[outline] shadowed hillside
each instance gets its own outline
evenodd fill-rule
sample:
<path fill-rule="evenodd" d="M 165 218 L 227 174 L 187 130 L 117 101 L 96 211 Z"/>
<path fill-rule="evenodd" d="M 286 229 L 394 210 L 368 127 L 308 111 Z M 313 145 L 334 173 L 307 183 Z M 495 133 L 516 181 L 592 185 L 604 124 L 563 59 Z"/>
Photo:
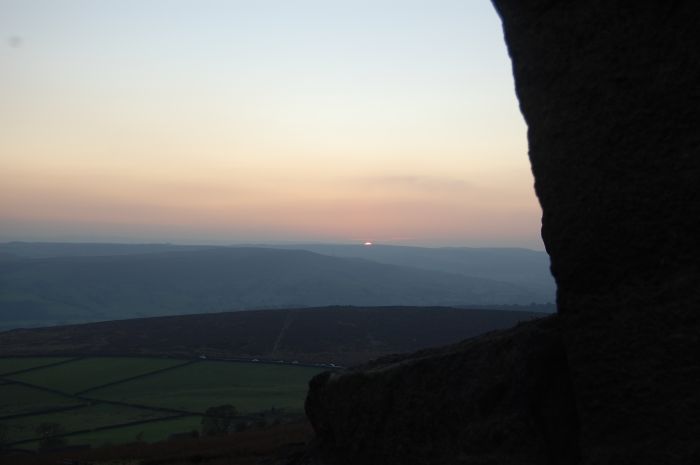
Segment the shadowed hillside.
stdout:
<path fill-rule="evenodd" d="M 306 251 L 262 248 L 236 248 L 219 247 L 186 251 L 100 256 L 61 256 L 49 258 L 22 259 L 9 257 L 0 260 L 0 328 L 72 323 L 175 314 L 199 313 L 245 309 L 351 305 L 472 306 L 500 304 L 527 304 L 538 300 L 537 294 L 514 284 L 450 273 L 383 264 L 361 259 L 332 257 Z"/>
<path fill-rule="evenodd" d="M 533 312 L 443 308 L 374 308 L 328 307 L 328 308 L 250 311 L 126 320 L 26 330 L 16 330 L 0 333 L 0 355 L 160 355 L 182 357 L 200 356 L 295 361 L 313 363 L 332 363 L 346 365 L 368 361 L 374 357 L 456 342 L 466 337 L 514 325 L 544 315 Z"/>
<path fill-rule="evenodd" d="M 301 249 L 332 256 L 361 258 L 382 263 L 460 274 L 467 276 L 483 278 L 512 283 L 537 294 L 537 302 L 554 302 L 556 287 L 549 268 L 550 260 L 546 252 L 520 248 L 482 248 L 452 247 L 430 248 L 375 244 L 370 247 L 359 245 L 305 244 L 296 246 L 277 247 Z"/>

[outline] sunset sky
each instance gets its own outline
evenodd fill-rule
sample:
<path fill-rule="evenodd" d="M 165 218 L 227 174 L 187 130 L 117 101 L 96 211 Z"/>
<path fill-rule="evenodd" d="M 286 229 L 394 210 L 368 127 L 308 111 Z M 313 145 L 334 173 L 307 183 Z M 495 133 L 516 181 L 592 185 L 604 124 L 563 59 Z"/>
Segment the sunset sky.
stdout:
<path fill-rule="evenodd" d="M 518 108 L 499 19 L 488 0 L 43 0 L 0 0 L 0 240 L 163 242 L 192 243 L 295 242 L 365 242 L 441 246 L 520 246 L 541 249 L 539 209 L 527 156 L 526 129 Z"/>

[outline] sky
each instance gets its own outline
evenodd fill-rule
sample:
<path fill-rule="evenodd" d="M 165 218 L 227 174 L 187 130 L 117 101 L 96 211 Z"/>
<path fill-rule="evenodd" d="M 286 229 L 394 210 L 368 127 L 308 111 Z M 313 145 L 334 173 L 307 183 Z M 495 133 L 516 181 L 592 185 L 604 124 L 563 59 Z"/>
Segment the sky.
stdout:
<path fill-rule="evenodd" d="M 0 0 L 0 195 L 0 240 L 205 243 L 372 242 L 433 246 L 515 246 L 541 249 L 540 213 L 527 154 L 526 129 L 514 94 L 512 74 L 498 16 L 486 0 Z"/>

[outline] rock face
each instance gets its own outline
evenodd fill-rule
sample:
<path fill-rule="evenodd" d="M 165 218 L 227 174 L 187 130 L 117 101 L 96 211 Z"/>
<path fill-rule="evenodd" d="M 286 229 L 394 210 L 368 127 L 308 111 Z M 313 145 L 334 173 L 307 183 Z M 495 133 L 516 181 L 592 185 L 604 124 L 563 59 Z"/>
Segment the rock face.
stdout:
<path fill-rule="evenodd" d="M 697 463 L 700 432 L 700 245 L 700 60 L 696 57 L 700 39 L 700 11 L 694 1 L 627 2 L 618 0 L 572 1 L 494 0 L 502 19 L 513 66 L 517 93 L 527 123 L 530 155 L 537 193 L 543 208 L 542 234 L 552 261 L 552 270 L 558 286 L 558 306 L 581 422 L 581 445 L 589 462 L 688 463 L 693 453 Z"/>
<path fill-rule="evenodd" d="M 558 315 L 555 320 L 533 323 L 434 352 L 383 361 L 334 377 L 319 377 L 312 382 L 306 409 L 318 436 L 317 456 L 327 463 L 552 463 L 621 464 L 700 463 L 700 109 L 700 8 L 690 0 L 634 2 L 618 0 L 493 0 L 502 19 L 522 112 L 528 125 L 529 148 L 536 190 L 543 208 L 542 232 L 558 287 Z"/>
<path fill-rule="evenodd" d="M 577 417 L 564 349 L 554 319 L 523 324 L 512 330 L 493 333 L 444 348 L 417 353 L 407 357 L 385 358 L 342 374 L 323 373 L 312 380 L 306 409 L 318 437 L 317 455 L 326 463 L 353 464 L 397 464 L 455 463 L 504 464 L 577 463 L 579 455 Z"/>

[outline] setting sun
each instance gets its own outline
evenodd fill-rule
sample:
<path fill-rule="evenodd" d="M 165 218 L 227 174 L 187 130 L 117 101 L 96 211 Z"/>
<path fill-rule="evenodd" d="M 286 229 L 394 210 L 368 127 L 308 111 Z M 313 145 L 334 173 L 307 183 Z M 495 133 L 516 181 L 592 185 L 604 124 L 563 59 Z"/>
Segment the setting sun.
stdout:
<path fill-rule="evenodd" d="M 515 97 L 511 70 L 498 16 L 488 1 L 395 2 L 387 0 L 352 2 L 299 1 L 241 2 L 171 2 L 37 2 L 12 0 L 0 6 L 0 27 L 17 37 L 0 47 L 2 74 L 0 121 L 0 240 L 157 241 L 200 243 L 352 242 L 354 237 L 372 234 L 384 243 L 436 246 L 522 246 L 541 249 L 540 215 L 527 155 L 525 126 Z"/>

